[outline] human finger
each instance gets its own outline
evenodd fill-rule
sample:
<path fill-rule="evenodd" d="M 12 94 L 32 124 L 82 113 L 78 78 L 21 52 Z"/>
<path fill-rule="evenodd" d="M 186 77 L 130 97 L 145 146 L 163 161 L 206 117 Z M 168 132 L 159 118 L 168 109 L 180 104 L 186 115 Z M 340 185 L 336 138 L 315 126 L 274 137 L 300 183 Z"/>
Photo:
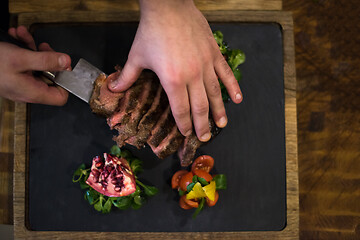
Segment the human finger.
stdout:
<path fill-rule="evenodd" d="M 225 86 L 230 97 L 234 103 L 239 103 L 242 101 L 243 97 L 238 83 L 230 67 L 222 55 L 221 55 L 219 56 L 218 56 L 216 61 L 215 64 L 215 70 L 217 75 Z"/>
<path fill-rule="evenodd" d="M 182 135 L 189 136 L 192 132 L 192 125 L 190 113 L 190 109 L 189 98 L 186 85 L 177 85 L 169 86 L 169 84 L 163 84 L 164 89 L 167 94 L 169 101 L 170 107 L 174 118 L 178 128 Z"/>
<path fill-rule="evenodd" d="M 9 35 L 17 39 L 16 30 L 15 28 L 9 28 L 8 33 Z"/>
<path fill-rule="evenodd" d="M 17 49 L 17 54 L 22 56 L 18 60 L 17 58 L 19 69 L 21 71 L 37 70 L 40 71 L 59 71 L 66 70 L 71 64 L 71 58 L 67 54 L 50 51 L 43 51 L 41 52 L 22 49 Z"/>
<path fill-rule="evenodd" d="M 210 140 L 211 134 L 209 128 L 209 122 L 208 118 L 209 114 L 209 104 L 206 93 L 205 87 L 202 79 L 194 79 L 188 87 L 189 96 L 190 100 L 191 112 L 193 120 L 194 126 L 198 139 L 203 142 Z"/>
<path fill-rule="evenodd" d="M 208 71 L 207 70 L 207 74 L 204 77 L 204 83 L 206 92 L 209 102 L 212 115 L 215 122 L 218 127 L 222 128 L 226 126 L 227 124 L 227 118 L 225 109 L 224 104 L 222 98 L 220 87 L 217 76 L 216 75 L 213 69 Z"/>
<path fill-rule="evenodd" d="M 124 68 L 121 71 L 118 77 L 113 79 L 112 81 L 109 81 L 108 86 L 109 90 L 113 91 L 114 92 L 122 92 L 128 89 L 139 77 L 143 69 L 137 64 L 130 59 L 128 59 L 128 60 L 125 64 Z"/>
<path fill-rule="evenodd" d="M 31 74 L 24 76 L 25 78 L 22 84 L 22 89 L 27 89 L 22 94 L 18 94 L 19 101 L 32 103 L 36 103 L 50 105 L 60 106 L 64 105 L 67 101 L 68 97 L 68 92 L 62 88 L 58 86 L 49 86 L 44 82 L 39 79 L 35 78 Z"/>
<path fill-rule="evenodd" d="M 41 43 L 38 47 L 39 51 L 54 51 L 51 46 L 47 43 Z M 71 71 L 72 69 L 72 68 L 70 65 L 69 67 L 64 70 Z"/>
<path fill-rule="evenodd" d="M 30 48 L 34 50 L 36 50 L 36 45 L 34 40 L 32 36 L 28 31 L 26 27 L 22 26 L 19 26 L 16 30 L 16 34 L 19 40 L 23 42 Z"/>
<path fill-rule="evenodd" d="M 54 51 L 49 44 L 44 42 L 45 43 L 41 43 L 38 47 L 39 51 Z"/>

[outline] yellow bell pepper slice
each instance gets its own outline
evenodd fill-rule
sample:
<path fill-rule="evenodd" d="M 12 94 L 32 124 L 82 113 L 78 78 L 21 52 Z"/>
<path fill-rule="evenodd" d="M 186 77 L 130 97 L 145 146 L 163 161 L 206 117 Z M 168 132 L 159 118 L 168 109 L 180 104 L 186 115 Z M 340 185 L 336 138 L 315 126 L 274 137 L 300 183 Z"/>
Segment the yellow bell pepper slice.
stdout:
<path fill-rule="evenodd" d="M 215 199 L 216 184 L 215 181 L 210 181 L 210 183 L 206 186 L 205 186 L 202 188 L 205 193 L 206 197 L 207 197 L 212 201 L 216 200 Z"/>
<path fill-rule="evenodd" d="M 192 189 L 186 196 L 187 199 L 198 199 L 206 196 L 205 192 L 204 191 L 199 182 L 197 182 Z"/>

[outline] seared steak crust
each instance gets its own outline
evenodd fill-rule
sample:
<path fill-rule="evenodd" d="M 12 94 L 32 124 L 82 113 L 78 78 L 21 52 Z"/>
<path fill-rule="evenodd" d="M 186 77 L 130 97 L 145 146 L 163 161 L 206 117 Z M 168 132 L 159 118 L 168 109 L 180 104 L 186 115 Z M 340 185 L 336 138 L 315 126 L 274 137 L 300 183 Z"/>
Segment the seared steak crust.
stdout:
<path fill-rule="evenodd" d="M 127 90 L 121 93 L 113 93 L 107 87 L 108 82 L 120 75 L 121 68 L 117 66 L 117 71 L 107 77 L 104 75 L 100 75 L 95 82 L 92 96 L 89 103 L 91 108 L 94 113 L 107 117 L 107 122 L 110 128 L 118 131 L 118 135 L 113 137 L 113 140 L 117 142 L 117 145 L 122 146 L 126 143 L 130 144 L 139 148 L 143 147 L 146 142 L 158 157 L 162 159 L 178 151 L 181 165 L 185 167 L 191 164 L 194 158 L 196 151 L 202 144 L 194 133 L 185 138 L 179 131 L 173 118 L 167 97 L 156 76 L 153 72 L 143 72 L 138 80 Z M 219 131 L 211 117 L 209 117 L 209 125 L 213 137 L 217 135 Z"/>
<path fill-rule="evenodd" d="M 120 72 L 116 72 L 107 77 L 103 74 L 99 75 L 95 81 L 93 91 L 89 103 L 93 112 L 101 116 L 107 117 L 111 116 L 118 107 L 120 100 L 124 95 L 124 93 L 114 93 L 109 90 L 107 86 L 107 83 L 118 76 Z"/>

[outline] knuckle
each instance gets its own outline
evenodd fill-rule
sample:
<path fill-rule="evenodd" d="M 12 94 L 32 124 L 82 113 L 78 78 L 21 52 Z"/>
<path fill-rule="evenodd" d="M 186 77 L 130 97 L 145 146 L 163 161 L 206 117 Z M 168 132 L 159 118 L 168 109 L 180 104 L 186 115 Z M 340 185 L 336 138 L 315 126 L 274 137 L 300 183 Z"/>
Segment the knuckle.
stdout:
<path fill-rule="evenodd" d="M 209 107 L 207 103 L 203 104 L 197 105 L 193 107 L 192 112 L 194 115 L 203 116 L 207 116 L 209 111 Z"/>
<path fill-rule="evenodd" d="M 224 71 L 224 75 L 227 77 L 229 77 L 233 76 L 233 73 L 230 67 L 226 61 L 222 56 L 219 60 L 219 64 Z"/>
<path fill-rule="evenodd" d="M 57 65 L 55 64 L 53 64 L 53 59 L 52 55 L 51 55 L 47 53 L 41 53 L 39 56 L 38 60 L 38 64 L 45 67 L 49 66 L 54 67 Z"/>
<path fill-rule="evenodd" d="M 221 91 L 219 83 L 217 79 L 216 79 L 212 81 L 208 84 L 209 91 L 208 89 L 208 96 L 211 98 L 217 97 L 221 95 Z"/>
<path fill-rule="evenodd" d="M 188 117 L 189 119 L 190 112 L 188 108 L 186 107 L 181 107 L 173 111 L 173 114 L 174 118 L 180 120 L 178 121 L 183 121 L 187 119 Z"/>

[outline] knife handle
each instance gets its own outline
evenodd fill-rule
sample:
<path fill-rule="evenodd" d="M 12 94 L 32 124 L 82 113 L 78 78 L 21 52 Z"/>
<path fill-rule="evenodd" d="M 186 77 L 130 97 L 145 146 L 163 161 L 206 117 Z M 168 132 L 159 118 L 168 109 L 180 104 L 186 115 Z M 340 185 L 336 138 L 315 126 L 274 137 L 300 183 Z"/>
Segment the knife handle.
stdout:
<path fill-rule="evenodd" d="M 6 32 L 4 30 L 0 29 L 0 42 L 6 42 L 28 50 L 34 51 L 34 50 L 30 48 L 25 44 L 17 39 L 13 37 Z M 54 73 L 47 71 L 36 71 L 32 72 L 37 76 L 41 75 L 47 78 L 52 81 L 54 81 L 55 77 L 55 73 Z"/>

